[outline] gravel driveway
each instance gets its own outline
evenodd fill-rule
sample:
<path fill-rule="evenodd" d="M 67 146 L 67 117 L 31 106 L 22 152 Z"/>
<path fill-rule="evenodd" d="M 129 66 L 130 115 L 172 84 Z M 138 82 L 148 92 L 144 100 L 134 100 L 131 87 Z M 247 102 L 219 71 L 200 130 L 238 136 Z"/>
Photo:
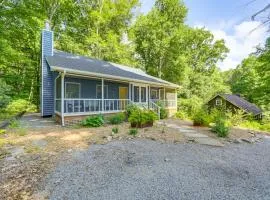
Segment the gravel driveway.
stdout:
<path fill-rule="evenodd" d="M 234 144 L 223 147 L 212 147 L 195 144 L 162 144 L 154 141 L 137 139 L 128 141 L 117 141 L 104 145 L 93 145 L 88 151 L 80 152 L 73 152 L 72 159 L 59 164 L 55 171 L 46 180 L 46 189 L 50 194 L 50 199 L 70 199 L 117 200 L 168 199 L 239 199 L 270 199 L 270 139 L 266 139 L 262 142 L 254 144 Z"/>

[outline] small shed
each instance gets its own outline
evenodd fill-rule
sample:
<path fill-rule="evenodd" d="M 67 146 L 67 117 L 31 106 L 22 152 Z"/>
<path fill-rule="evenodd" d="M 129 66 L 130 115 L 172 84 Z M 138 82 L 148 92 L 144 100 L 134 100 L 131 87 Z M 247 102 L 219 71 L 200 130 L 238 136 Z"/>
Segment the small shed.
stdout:
<path fill-rule="evenodd" d="M 262 110 L 256 105 L 244 99 L 244 98 L 237 94 L 218 94 L 215 96 L 210 100 L 207 103 L 210 109 L 213 108 L 224 108 L 233 112 L 236 110 L 242 110 L 246 113 L 251 114 L 257 119 L 261 119 L 262 117 Z"/>

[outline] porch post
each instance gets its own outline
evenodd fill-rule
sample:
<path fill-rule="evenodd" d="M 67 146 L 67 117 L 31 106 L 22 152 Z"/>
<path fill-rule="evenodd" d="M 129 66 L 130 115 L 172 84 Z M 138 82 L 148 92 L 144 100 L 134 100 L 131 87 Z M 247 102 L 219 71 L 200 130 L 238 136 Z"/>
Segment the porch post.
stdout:
<path fill-rule="evenodd" d="M 65 72 L 61 74 L 61 122 L 62 126 L 65 126 L 64 117 L 64 87 L 65 89 L 64 84 L 64 82 Z"/>
<path fill-rule="evenodd" d="M 104 78 L 102 78 L 102 114 L 104 111 Z"/>
<path fill-rule="evenodd" d="M 177 89 L 175 89 L 175 106 L 177 109 L 177 102 L 178 104 L 177 100 L 178 102 L 177 93 Z"/>
<path fill-rule="evenodd" d="M 139 86 L 139 103 L 141 103 L 141 86 Z"/>
<path fill-rule="evenodd" d="M 164 102 L 166 99 L 165 94 L 166 96 L 165 88 L 164 86 L 164 92 L 163 90 L 164 94 L 164 100 L 163 98 Z"/>
<path fill-rule="evenodd" d="M 129 82 L 129 100 L 131 100 L 131 84 Z"/>

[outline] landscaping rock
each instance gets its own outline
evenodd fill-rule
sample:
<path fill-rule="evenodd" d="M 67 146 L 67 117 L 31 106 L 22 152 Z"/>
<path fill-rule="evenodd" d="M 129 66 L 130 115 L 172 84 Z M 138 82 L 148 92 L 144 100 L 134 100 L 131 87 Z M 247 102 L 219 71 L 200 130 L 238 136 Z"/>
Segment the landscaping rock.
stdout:
<path fill-rule="evenodd" d="M 107 139 L 108 142 L 112 141 L 112 136 L 108 136 Z"/>
<path fill-rule="evenodd" d="M 209 138 L 194 138 L 196 139 L 194 140 L 200 144 L 206 145 L 219 147 L 223 147 L 224 145 L 222 143 L 215 139 Z"/>
<path fill-rule="evenodd" d="M 248 139 L 246 138 L 242 138 L 241 140 L 247 143 L 254 143 L 255 142 L 252 138 Z"/>
<path fill-rule="evenodd" d="M 234 138 L 233 143 L 238 144 L 242 143 L 242 140 L 240 139 L 235 139 Z"/>

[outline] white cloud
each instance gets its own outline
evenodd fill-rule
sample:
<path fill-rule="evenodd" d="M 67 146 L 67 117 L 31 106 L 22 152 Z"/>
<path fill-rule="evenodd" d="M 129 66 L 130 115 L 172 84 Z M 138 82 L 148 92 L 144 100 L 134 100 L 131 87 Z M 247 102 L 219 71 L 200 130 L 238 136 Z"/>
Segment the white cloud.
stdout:
<path fill-rule="evenodd" d="M 260 24 L 260 22 L 254 21 L 245 21 L 239 24 L 232 25 L 231 21 L 227 23 L 223 22 L 215 27 L 211 27 L 203 26 L 212 32 L 216 39 L 224 39 L 227 46 L 230 50 L 227 57 L 224 61 L 219 63 L 219 67 L 223 70 L 227 70 L 232 68 L 236 68 L 237 65 L 241 63 L 242 60 L 248 56 L 248 55 L 256 50 L 256 46 L 260 44 L 264 44 L 267 37 L 267 32 L 266 34 L 267 28 L 265 27 L 261 27 L 257 28 Z M 202 24 L 197 24 L 196 27 L 203 27 Z M 231 28 L 228 27 L 231 26 Z"/>

